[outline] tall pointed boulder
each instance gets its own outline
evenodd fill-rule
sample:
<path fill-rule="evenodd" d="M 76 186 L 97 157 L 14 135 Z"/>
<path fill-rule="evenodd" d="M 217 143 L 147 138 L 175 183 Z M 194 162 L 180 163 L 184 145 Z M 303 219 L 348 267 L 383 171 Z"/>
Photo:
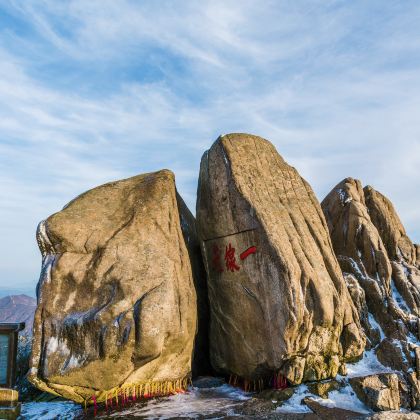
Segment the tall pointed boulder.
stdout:
<path fill-rule="evenodd" d="M 335 376 L 344 360 L 356 359 L 362 354 L 365 342 L 357 313 L 352 303 L 332 248 L 326 223 L 320 206 L 310 186 L 277 152 L 271 143 L 259 137 L 246 134 L 228 134 L 220 137 L 202 157 L 198 190 L 197 221 L 207 271 L 210 306 L 210 354 L 214 368 L 219 372 L 241 378 L 245 384 L 258 383 L 280 373 L 292 384 Z"/>

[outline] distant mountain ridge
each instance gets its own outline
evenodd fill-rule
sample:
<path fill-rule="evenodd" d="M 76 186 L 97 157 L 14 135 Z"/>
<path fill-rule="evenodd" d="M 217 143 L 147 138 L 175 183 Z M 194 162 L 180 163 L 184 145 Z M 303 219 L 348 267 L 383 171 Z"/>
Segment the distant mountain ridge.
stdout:
<path fill-rule="evenodd" d="M 2 284 L 1 284 L 0 289 L 0 299 L 4 297 L 15 295 L 20 295 L 22 294 L 31 297 L 36 298 L 35 289 L 35 287 L 20 288 L 6 287 Z M 0 283 L 4 283 L 3 281 L 0 281 Z"/>
<path fill-rule="evenodd" d="M 24 332 L 28 333 L 32 333 L 33 320 L 36 307 L 36 299 L 29 296 L 22 294 L 17 295 L 12 295 L 0 298 L 0 322 L 25 322 L 25 328 Z"/>

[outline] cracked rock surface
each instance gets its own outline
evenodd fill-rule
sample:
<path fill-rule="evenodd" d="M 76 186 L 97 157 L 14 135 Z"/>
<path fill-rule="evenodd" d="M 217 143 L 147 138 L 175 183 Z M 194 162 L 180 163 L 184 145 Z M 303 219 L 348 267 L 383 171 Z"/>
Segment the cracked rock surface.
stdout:
<path fill-rule="evenodd" d="M 362 187 L 361 181 L 351 178 L 346 178 L 334 187 L 322 202 L 322 207 L 326 217 L 334 249 L 353 299 L 359 312 L 362 324 L 369 339 L 369 346 L 373 347 L 380 362 L 394 370 L 403 372 L 405 379 L 411 388 L 411 408 L 420 408 L 420 384 L 418 371 L 420 350 L 420 317 L 420 276 L 417 246 L 411 242 L 390 200 L 370 186 Z"/>
<path fill-rule="evenodd" d="M 246 134 L 229 134 L 220 137 L 202 157 L 198 190 L 197 221 L 207 271 L 210 306 L 210 353 L 213 366 L 221 373 L 235 375 L 249 381 L 268 376 L 275 372 L 281 372 L 291 384 L 334 377 L 345 360 L 355 360 L 362 354 L 365 343 L 357 311 L 353 305 L 330 241 L 327 225 L 320 206 L 310 186 L 293 167 L 288 165 L 268 140 Z"/>
<path fill-rule="evenodd" d="M 61 211 L 51 216 L 39 225 L 37 237 L 43 257 L 42 271 L 38 286 L 38 305 L 35 316 L 33 349 L 29 379 L 39 388 L 79 402 L 97 392 L 132 383 L 176 380 L 190 374 L 192 353 L 197 322 L 196 295 L 189 253 L 194 233 L 191 224 L 195 222 L 176 190 L 173 172 L 163 170 L 103 185 L 86 192 L 72 201 Z"/>

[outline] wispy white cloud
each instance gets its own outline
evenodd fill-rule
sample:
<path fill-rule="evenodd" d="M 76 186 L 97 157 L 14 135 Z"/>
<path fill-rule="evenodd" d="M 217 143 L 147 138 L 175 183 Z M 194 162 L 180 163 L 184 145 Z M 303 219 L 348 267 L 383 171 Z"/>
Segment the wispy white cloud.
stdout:
<path fill-rule="evenodd" d="M 420 121 L 417 115 L 420 103 L 420 55 L 418 47 L 419 29 L 416 21 L 420 8 L 418 2 L 310 1 L 217 1 L 206 2 L 184 1 L 143 2 L 102 0 L 57 2 L 50 0 L 4 2 L 0 7 L 0 130 L 0 232 L 4 238 L 0 246 L 0 271 L 18 284 L 35 284 L 40 261 L 33 236 L 37 222 L 60 208 L 77 194 L 103 182 L 165 167 L 175 170 L 179 189 L 191 208 L 195 205 L 196 182 L 201 154 L 220 133 L 238 131 L 259 134 L 273 141 L 281 154 L 307 178 L 321 199 L 338 181 L 347 176 L 357 177 L 379 189 L 393 200 L 411 236 L 420 242 L 420 224 L 416 210 L 420 203 Z"/>

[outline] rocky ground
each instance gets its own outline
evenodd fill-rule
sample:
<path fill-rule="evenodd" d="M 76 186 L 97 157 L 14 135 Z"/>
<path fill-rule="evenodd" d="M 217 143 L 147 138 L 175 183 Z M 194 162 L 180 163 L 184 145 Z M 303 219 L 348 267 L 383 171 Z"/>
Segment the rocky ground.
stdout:
<path fill-rule="evenodd" d="M 79 406 L 70 402 L 31 403 L 24 405 L 23 414 L 25 419 L 41 419 L 45 420 L 54 418 L 79 419 L 91 418 L 112 419 L 138 418 L 149 419 L 157 418 L 174 419 L 188 419 L 192 418 L 205 419 L 228 418 L 287 419 L 295 420 L 306 419 L 325 419 L 329 420 L 354 419 L 416 419 L 420 417 L 417 413 L 397 410 L 391 410 L 381 413 L 376 413 L 366 405 L 358 400 L 355 393 L 348 385 L 348 381 L 342 378 L 337 381 L 328 381 L 288 388 L 282 391 L 274 390 L 267 390 L 260 393 L 246 393 L 224 383 L 222 379 L 218 378 L 205 377 L 197 380 L 187 393 L 151 400 L 147 402 L 126 405 L 116 409 L 105 411 L 104 407 L 99 407 L 96 413 L 92 407 L 85 411 Z"/>

